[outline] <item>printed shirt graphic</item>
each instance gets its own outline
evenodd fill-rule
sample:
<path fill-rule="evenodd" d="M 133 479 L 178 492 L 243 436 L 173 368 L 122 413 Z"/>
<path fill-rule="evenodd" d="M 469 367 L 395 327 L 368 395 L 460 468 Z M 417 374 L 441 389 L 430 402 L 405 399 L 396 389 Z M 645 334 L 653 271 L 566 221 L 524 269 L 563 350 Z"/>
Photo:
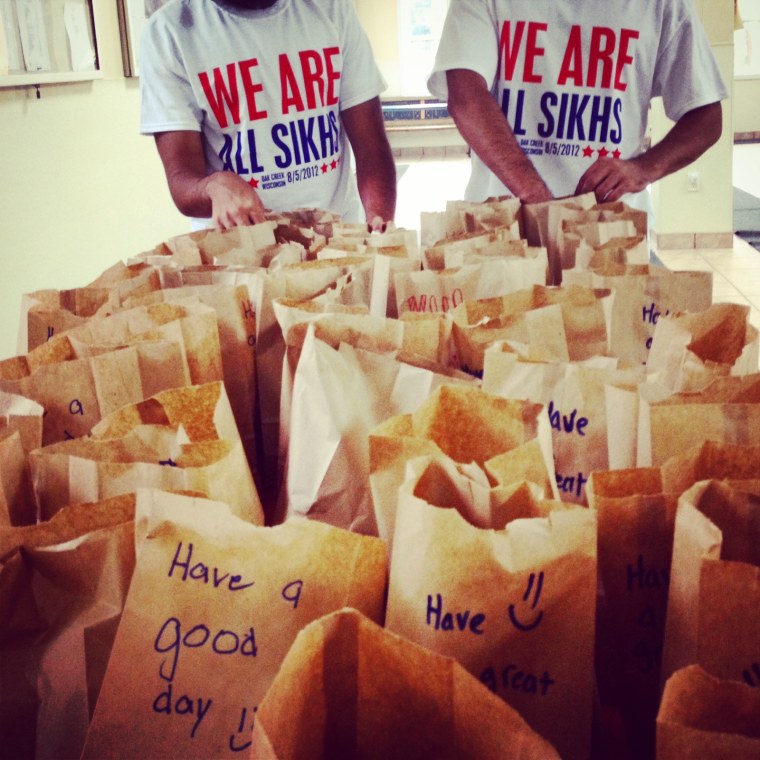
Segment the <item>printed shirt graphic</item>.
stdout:
<path fill-rule="evenodd" d="M 177 0 L 153 14 L 145 28 L 141 50 L 141 133 L 148 134 L 179 130 L 202 131 L 208 171 L 231 170 L 247 181 L 259 194 L 266 208 L 276 211 L 315 206 L 359 219 L 361 208 L 351 170 L 348 144 L 341 127 L 339 112 L 378 96 L 386 86 L 375 64 L 369 43 L 349 0 L 328 0 L 318 3 L 301 0 L 281 0 L 265 11 L 234 10 L 210 0 Z"/>
<path fill-rule="evenodd" d="M 473 70 L 484 77 L 524 151 L 556 197 L 572 195 L 580 177 L 597 157 L 630 158 L 643 152 L 650 99 L 661 95 L 667 115 L 675 121 L 690 109 L 723 99 L 728 95 L 705 34 L 689 0 L 557 0 L 541 3 L 530 0 L 452 0 L 435 64 L 428 83 L 431 92 L 439 98 L 447 98 L 445 71 L 457 68 Z M 473 170 L 466 197 L 476 201 L 508 192 L 477 156 L 473 156 Z"/>

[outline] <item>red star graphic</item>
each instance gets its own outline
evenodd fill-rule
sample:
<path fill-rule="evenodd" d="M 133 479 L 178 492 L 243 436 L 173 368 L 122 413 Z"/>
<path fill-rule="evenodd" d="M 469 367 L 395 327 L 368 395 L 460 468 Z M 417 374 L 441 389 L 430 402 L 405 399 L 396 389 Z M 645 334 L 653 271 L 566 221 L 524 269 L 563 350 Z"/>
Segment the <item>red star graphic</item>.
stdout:
<path fill-rule="evenodd" d="M 257 189 L 259 184 L 259 181 L 255 178 L 253 178 L 248 181 L 248 183 L 253 189 Z"/>
<path fill-rule="evenodd" d="M 583 156 L 587 158 L 591 157 L 592 156 L 594 151 L 590 146 L 586 146 L 583 150 Z"/>
<path fill-rule="evenodd" d="M 322 173 L 326 173 L 328 169 L 328 167 L 326 163 L 323 163 L 320 168 L 322 172 Z"/>
<path fill-rule="evenodd" d="M 603 146 L 602 148 L 597 150 L 599 157 L 606 157 L 609 153 L 605 147 Z"/>
<path fill-rule="evenodd" d="M 330 165 L 331 169 L 334 170 L 337 168 L 337 163 L 339 163 L 335 160 L 333 160 Z"/>
<path fill-rule="evenodd" d="M 615 149 L 612 153 L 613 158 L 618 159 L 621 157 L 621 151 L 620 153 L 619 149 Z"/>

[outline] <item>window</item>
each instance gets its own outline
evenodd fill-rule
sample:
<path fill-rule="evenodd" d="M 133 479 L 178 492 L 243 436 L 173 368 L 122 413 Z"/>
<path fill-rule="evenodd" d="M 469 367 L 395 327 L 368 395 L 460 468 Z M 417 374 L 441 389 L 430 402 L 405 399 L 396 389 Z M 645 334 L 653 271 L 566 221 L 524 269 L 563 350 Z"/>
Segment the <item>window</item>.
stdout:
<path fill-rule="evenodd" d="M 448 4 L 447 0 L 398 0 L 399 68 L 400 89 L 399 94 L 403 96 L 422 96 L 428 93 L 426 82 L 427 77 L 433 66 L 438 43 L 440 39 Z"/>

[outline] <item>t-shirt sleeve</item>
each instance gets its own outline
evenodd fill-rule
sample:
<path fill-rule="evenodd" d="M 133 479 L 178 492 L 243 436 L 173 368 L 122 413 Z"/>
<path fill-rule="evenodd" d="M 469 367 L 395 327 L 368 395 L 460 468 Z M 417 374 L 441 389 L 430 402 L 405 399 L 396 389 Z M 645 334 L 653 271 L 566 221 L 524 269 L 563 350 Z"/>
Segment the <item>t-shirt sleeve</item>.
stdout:
<path fill-rule="evenodd" d="M 484 77 L 489 88 L 493 88 L 498 68 L 499 46 L 498 25 L 490 3 L 483 0 L 452 0 L 448 10 L 436 56 L 433 70 L 429 76 L 427 86 L 432 95 L 442 100 L 447 100 L 448 94 L 446 79 L 446 71 L 460 68 L 474 71 Z"/>
<path fill-rule="evenodd" d="M 378 68 L 371 45 L 352 3 L 345 3 L 342 33 L 342 44 L 343 64 L 340 87 L 340 109 L 344 110 L 365 102 L 379 95 L 387 88 L 387 84 Z"/>
<path fill-rule="evenodd" d="M 141 40 L 139 68 L 140 86 L 140 134 L 146 134 L 182 130 L 201 131 L 203 115 L 199 107 L 186 72 L 180 61 L 175 41 L 167 32 L 159 12 L 150 19 L 144 28 Z"/>
<path fill-rule="evenodd" d="M 653 96 L 661 96 L 666 114 L 672 121 L 676 121 L 690 110 L 727 98 L 729 93 L 716 61 L 704 28 L 690 2 L 678 4 L 683 6 L 681 17 L 676 20 L 675 27 L 669 38 L 664 40 L 657 59 L 653 80 Z"/>

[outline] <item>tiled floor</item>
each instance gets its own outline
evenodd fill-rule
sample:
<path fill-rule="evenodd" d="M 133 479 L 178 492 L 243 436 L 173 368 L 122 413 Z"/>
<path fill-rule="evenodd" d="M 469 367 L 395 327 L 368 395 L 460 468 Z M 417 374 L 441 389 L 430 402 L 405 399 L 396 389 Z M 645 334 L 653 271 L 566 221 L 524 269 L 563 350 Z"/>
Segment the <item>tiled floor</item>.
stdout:
<path fill-rule="evenodd" d="M 657 255 L 664 265 L 672 269 L 708 270 L 713 272 L 713 301 L 718 302 L 732 302 L 750 305 L 750 322 L 760 329 L 760 252 L 739 238 L 734 236 L 734 249 L 698 249 L 657 251 Z M 396 222 L 399 227 L 420 229 L 420 211 L 439 211 L 444 209 L 447 200 L 461 198 L 469 175 L 469 160 L 425 161 L 410 164 L 400 179 Z M 760 143 L 734 145 L 734 185 L 760 198 Z"/>

